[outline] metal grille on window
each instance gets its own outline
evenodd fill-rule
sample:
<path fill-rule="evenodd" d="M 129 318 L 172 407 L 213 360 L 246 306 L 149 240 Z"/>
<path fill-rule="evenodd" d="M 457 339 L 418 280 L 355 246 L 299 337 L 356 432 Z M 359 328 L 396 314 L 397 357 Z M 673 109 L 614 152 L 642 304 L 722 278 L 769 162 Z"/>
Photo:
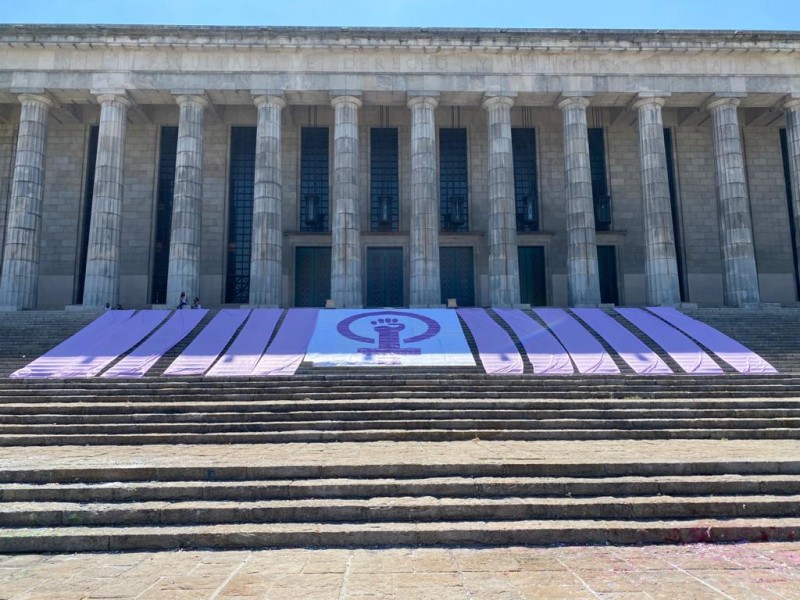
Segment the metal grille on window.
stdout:
<path fill-rule="evenodd" d="M 229 209 L 226 282 L 225 303 L 247 303 L 249 299 L 252 221 L 255 167 L 256 127 L 233 127 L 231 131 L 229 184 Z"/>
<path fill-rule="evenodd" d="M 399 230 L 398 162 L 398 133 L 396 128 L 371 128 L 371 135 L 370 194 L 371 198 L 370 219 L 371 231 L 378 231 L 395 232 Z"/>
<path fill-rule="evenodd" d="M 162 304 L 166 302 L 166 298 L 168 279 L 169 251 L 176 165 L 178 128 L 173 126 L 161 127 L 161 133 L 158 172 L 158 180 L 156 210 L 154 258 L 151 286 L 151 302 L 155 304 Z"/>
<path fill-rule="evenodd" d="M 588 136 L 594 210 L 596 231 L 610 231 L 612 222 L 611 199 L 608 190 L 606 174 L 606 163 L 604 137 L 604 132 L 602 128 L 588 128 Z"/>
<path fill-rule="evenodd" d="M 78 278 L 76 282 L 75 299 L 76 304 L 83 304 L 83 299 L 88 248 L 91 219 L 93 192 L 99 133 L 99 126 L 91 126 L 90 130 L 86 161 L 86 170 L 84 184 L 84 204 L 83 208 L 80 253 L 78 268 Z"/>
<path fill-rule="evenodd" d="M 469 232 L 468 195 L 467 142 L 466 129 L 460 128 L 440 128 L 440 226 L 442 231 L 455 232 Z"/>
<path fill-rule="evenodd" d="M 300 231 L 309 232 L 319 232 L 328 231 L 329 199 L 329 136 L 327 127 L 304 127 L 301 131 L 301 196 Z"/>
<path fill-rule="evenodd" d="M 536 158 L 535 129 L 531 128 L 512 128 L 512 142 L 516 215 L 517 230 L 521 232 L 539 231 L 539 215 Z"/>

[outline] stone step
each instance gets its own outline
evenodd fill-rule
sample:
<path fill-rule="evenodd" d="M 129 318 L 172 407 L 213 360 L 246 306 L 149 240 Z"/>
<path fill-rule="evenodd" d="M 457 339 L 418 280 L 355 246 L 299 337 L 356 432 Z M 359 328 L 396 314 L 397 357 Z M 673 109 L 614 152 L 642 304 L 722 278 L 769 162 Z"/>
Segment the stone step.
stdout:
<path fill-rule="evenodd" d="M 543 521 L 535 520 L 484 522 L 331 524 L 304 523 L 298 524 L 238 524 L 172 527 L 81 527 L 0 529 L 0 552 L 75 552 L 205 548 L 236 549 L 275 547 L 321 547 L 472 546 L 549 545 L 554 543 L 580 545 L 609 543 L 618 544 L 690 543 L 707 542 L 780 541 L 796 540 L 800 534 L 800 518 L 747 519 L 699 519 L 656 521 L 585 520 Z"/>

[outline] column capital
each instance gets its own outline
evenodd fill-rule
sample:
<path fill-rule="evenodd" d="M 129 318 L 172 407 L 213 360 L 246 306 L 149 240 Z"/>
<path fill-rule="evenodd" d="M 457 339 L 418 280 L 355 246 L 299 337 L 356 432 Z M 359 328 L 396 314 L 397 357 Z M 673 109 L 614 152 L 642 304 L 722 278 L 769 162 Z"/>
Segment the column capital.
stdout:
<path fill-rule="evenodd" d="M 590 98 L 586 96 L 562 96 L 558 100 L 556 104 L 557 108 L 564 110 L 572 106 L 581 106 L 585 108 L 589 106 L 590 102 Z"/>
<path fill-rule="evenodd" d="M 133 102 L 128 98 L 127 93 L 123 90 L 101 90 L 97 91 L 93 90 L 91 92 L 97 99 L 98 103 L 102 104 L 113 103 L 115 102 L 123 105 L 126 107 L 132 106 Z"/>
<path fill-rule="evenodd" d="M 514 99 L 517 93 L 499 94 L 488 94 L 487 92 L 481 105 L 483 109 L 487 110 L 493 106 L 502 105 L 510 107 L 514 106 Z"/>
<path fill-rule="evenodd" d="M 44 104 L 49 108 L 56 106 L 56 101 L 46 93 L 19 93 L 17 98 L 21 104 L 32 102 Z"/>
<path fill-rule="evenodd" d="M 201 105 L 204 109 L 208 107 L 210 103 L 208 99 L 205 96 L 197 94 L 180 94 L 175 97 L 175 102 L 180 106 L 184 105 L 182 104 L 192 103 Z"/>
<path fill-rule="evenodd" d="M 330 105 L 335 108 L 337 105 L 346 103 L 353 104 L 358 108 L 361 108 L 363 104 L 361 99 L 358 97 L 350 94 L 346 94 L 338 95 L 331 94 Z"/>
<path fill-rule="evenodd" d="M 637 110 L 641 107 L 650 104 L 654 104 L 660 106 L 665 106 L 666 98 L 669 94 L 667 93 L 663 95 L 652 95 L 648 93 L 646 94 L 640 93 L 635 97 L 630 105 L 632 109 Z"/>
<path fill-rule="evenodd" d="M 782 107 L 784 111 L 792 111 L 800 109 L 800 94 L 794 93 L 787 96 L 782 103 Z"/>
<path fill-rule="evenodd" d="M 704 110 L 709 111 L 724 106 L 733 106 L 734 108 L 738 107 L 741 101 L 741 95 L 715 95 L 707 101 L 703 107 Z"/>
<path fill-rule="evenodd" d="M 420 92 L 419 95 L 413 95 L 408 92 L 407 107 L 412 109 L 415 105 L 422 104 L 430 104 L 434 109 L 438 107 L 439 103 L 438 97 L 438 93 L 430 93 Z"/>
<path fill-rule="evenodd" d="M 266 93 L 268 94 L 263 94 L 253 95 L 253 102 L 257 108 L 267 104 L 272 104 L 282 109 L 287 105 L 286 101 L 282 93 L 272 94 Z"/>

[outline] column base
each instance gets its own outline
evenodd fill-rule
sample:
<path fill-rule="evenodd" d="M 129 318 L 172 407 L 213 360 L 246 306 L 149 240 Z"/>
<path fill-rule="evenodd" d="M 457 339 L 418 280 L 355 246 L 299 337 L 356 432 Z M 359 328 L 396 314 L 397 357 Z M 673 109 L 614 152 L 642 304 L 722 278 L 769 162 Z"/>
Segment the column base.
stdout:
<path fill-rule="evenodd" d="M 12 305 L 0 305 L 0 312 L 13 312 L 25 310 L 21 307 L 19 307 Z"/>
<path fill-rule="evenodd" d="M 70 312 L 89 312 L 93 311 L 100 312 L 106 310 L 105 307 L 90 306 L 81 304 L 72 304 L 70 305 L 65 305 L 64 310 Z"/>

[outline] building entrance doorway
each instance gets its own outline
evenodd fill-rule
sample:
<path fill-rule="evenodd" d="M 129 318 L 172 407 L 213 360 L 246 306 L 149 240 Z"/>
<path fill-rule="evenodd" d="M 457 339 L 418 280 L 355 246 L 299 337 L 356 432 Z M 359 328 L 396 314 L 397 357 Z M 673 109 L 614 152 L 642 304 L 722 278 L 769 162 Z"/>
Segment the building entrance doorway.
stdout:
<path fill-rule="evenodd" d="M 391 247 L 393 248 L 367 248 L 367 284 L 366 307 L 404 307 L 404 285 L 403 248 Z"/>
<path fill-rule="evenodd" d="M 330 296 L 331 286 L 331 247 L 296 247 L 295 274 L 295 307 L 323 307 Z"/>
<path fill-rule="evenodd" d="M 603 246 L 599 245 L 597 247 L 599 279 L 601 299 L 601 303 L 619 305 L 617 276 L 616 247 L 612 245 Z"/>
<path fill-rule="evenodd" d="M 520 294 L 520 302 L 534 306 L 546 306 L 547 300 L 544 246 L 520 246 L 518 250 Z"/>
<path fill-rule="evenodd" d="M 440 272 L 442 303 L 445 304 L 449 298 L 455 298 L 459 307 L 475 305 L 474 283 L 473 249 L 469 247 L 440 247 Z"/>

